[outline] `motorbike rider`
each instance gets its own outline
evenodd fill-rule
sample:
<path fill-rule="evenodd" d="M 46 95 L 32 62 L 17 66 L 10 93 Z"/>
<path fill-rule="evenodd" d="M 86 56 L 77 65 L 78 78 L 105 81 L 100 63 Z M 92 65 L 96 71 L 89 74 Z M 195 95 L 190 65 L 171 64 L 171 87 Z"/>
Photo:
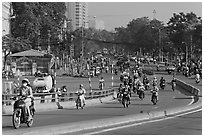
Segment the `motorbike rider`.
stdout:
<path fill-rule="evenodd" d="M 200 76 L 198 72 L 196 72 L 195 79 L 196 81 L 200 82 Z"/>
<path fill-rule="evenodd" d="M 152 94 L 151 101 L 153 100 L 153 93 L 157 93 L 155 94 L 157 98 L 157 102 L 158 100 L 158 95 L 159 87 L 158 89 L 157 85 L 153 84 L 153 89 L 151 91 Z"/>
<path fill-rule="evenodd" d="M 77 94 L 81 95 L 80 96 L 81 102 L 82 100 L 83 106 L 87 105 L 85 103 L 85 97 L 86 91 L 83 86 L 83 84 L 80 84 L 79 89 L 76 93 Z"/>
<path fill-rule="evenodd" d="M 29 80 L 26 78 L 25 77 L 22 81 L 22 85 L 19 89 L 20 93 L 20 95 L 18 96 L 25 97 L 25 101 L 24 99 L 26 109 L 27 109 L 28 116 L 28 120 L 29 122 L 32 118 L 30 111 L 29 105 L 30 106 L 31 106 L 31 102 L 33 99 L 33 97 L 32 88 L 29 86 L 30 84 Z"/>
<path fill-rule="evenodd" d="M 139 82 L 138 87 L 139 92 L 140 91 L 143 90 L 144 92 L 145 88 L 142 82 Z"/>
<path fill-rule="evenodd" d="M 130 88 L 127 82 L 124 82 L 124 87 L 122 91 L 122 93 L 127 92 L 128 94 L 127 95 L 129 103 L 130 104 L 131 103 L 130 100 L 130 91 L 131 93 Z"/>
<path fill-rule="evenodd" d="M 161 84 L 166 82 L 164 78 L 162 77 L 161 76 L 160 83 L 160 87 L 161 85 Z"/>
<path fill-rule="evenodd" d="M 171 82 L 172 83 L 172 90 L 174 85 L 175 86 L 176 85 L 176 80 L 175 77 L 173 76 L 173 78 Z M 174 88 L 175 88 L 175 87 Z"/>
<path fill-rule="evenodd" d="M 148 84 L 149 82 L 149 80 L 146 74 L 144 74 L 143 80 L 143 84 Z"/>
<path fill-rule="evenodd" d="M 132 83 L 132 78 L 129 77 L 129 81 L 128 84 L 130 88 L 131 89 L 132 89 L 133 81 Z"/>
<path fill-rule="evenodd" d="M 122 84 L 121 83 L 118 89 L 117 97 L 118 99 L 121 94 L 123 89 L 124 88 Z"/>
<path fill-rule="evenodd" d="M 136 76 L 135 78 L 134 76 L 133 87 L 133 91 L 136 91 L 138 89 L 138 85 L 140 81 L 138 76 Z"/>
<path fill-rule="evenodd" d="M 99 81 L 99 87 L 102 83 L 102 87 L 106 86 L 105 85 L 105 82 L 102 76 L 101 79 Z"/>
<path fill-rule="evenodd" d="M 156 77 L 156 76 L 155 76 L 152 82 L 153 87 L 155 84 L 156 86 L 158 81 Z"/>

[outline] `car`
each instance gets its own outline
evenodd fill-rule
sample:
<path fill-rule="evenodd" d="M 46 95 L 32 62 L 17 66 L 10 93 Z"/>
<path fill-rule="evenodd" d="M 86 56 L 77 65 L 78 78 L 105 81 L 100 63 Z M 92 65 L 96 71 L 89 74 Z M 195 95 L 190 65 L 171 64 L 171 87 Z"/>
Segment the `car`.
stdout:
<path fill-rule="evenodd" d="M 177 69 L 173 66 L 168 66 L 166 69 L 166 70 L 170 75 L 172 71 L 173 72 Z"/>

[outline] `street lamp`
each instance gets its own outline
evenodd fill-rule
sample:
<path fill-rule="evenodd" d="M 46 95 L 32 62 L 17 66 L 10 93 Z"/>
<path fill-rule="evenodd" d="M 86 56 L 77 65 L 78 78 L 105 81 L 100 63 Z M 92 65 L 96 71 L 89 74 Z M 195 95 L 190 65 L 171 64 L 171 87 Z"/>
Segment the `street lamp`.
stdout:
<path fill-rule="evenodd" d="M 51 37 L 50 30 L 48 30 L 48 47 L 47 52 L 50 53 L 50 39 Z"/>
<path fill-rule="evenodd" d="M 161 39 L 163 39 L 161 38 L 161 28 L 152 27 L 153 29 L 158 29 L 158 34 L 160 35 L 158 36 L 158 41 L 159 41 L 159 60 L 160 60 L 160 58 L 161 58 L 161 60 L 163 62 L 163 56 L 161 55 L 162 54 L 162 44 L 161 44 Z M 162 57 L 162 58 L 161 57 Z"/>

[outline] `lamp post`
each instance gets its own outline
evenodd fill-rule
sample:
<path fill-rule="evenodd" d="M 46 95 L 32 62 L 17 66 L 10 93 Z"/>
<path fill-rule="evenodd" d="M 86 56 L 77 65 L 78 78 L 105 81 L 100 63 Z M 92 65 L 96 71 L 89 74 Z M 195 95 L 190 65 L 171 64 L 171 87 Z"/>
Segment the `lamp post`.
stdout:
<path fill-rule="evenodd" d="M 50 39 L 51 37 L 50 30 L 48 30 L 48 47 L 47 52 L 50 53 Z"/>
<path fill-rule="evenodd" d="M 161 28 L 151 27 L 154 29 L 158 29 L 158 34 L 159 48 L 159 59 L 160 61 L 160 57 L 162 62 L 163 62 L 162 50 L 162 46 L 161 41 L 162 41 L 161 32 Z"/>

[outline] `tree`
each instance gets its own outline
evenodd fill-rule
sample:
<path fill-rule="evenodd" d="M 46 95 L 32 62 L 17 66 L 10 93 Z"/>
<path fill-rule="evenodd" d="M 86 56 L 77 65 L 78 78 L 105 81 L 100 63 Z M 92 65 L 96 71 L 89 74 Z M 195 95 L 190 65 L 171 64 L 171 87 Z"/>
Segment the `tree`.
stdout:
<path fill-rule="evenodd" d="M 173 47 L 178 49 L 178 51 L 186 52 L 185 51 L 185 47 L 183 43 L 186 43 L 186 46 L 191 47 L 189 46 L 196 45 L 201 49 L 201 44 L 200 42 L 202 38 L 202 26 L 202 21 L 200 17 L 196 17 L 198 16 L 192 12 L 186 14 L 182 12 L 181 12 L 178 14 L 174 13 L 167 24 L 168 24 L 168 34 L 170 39 L 174 44 L 175 46 Z"/>
<path fill-rule="evenodd" d="M 15 37 L 19 37 L 30 40 L 31 42 L 32 48 L 37 48 L 38 44 L 45 49 L 46 49 L 48 41 L 48 36 L 49 30 L 51 35 L 50 41 L 52 49 L 55 49 L 55 46 L 57 46 L 60 40 L 58 35 L 61 35 L 61 29 L 65 19 L 65 12 L 66 8 L 65 3 L 61 2 L 12 2 L 13 12 L 14 16 L 15 14 L 15 18 L 11 20 L 11 28 L 12 36 Z"/>
<path fill-rule="evenodd" d="M 18 37 L 16 38 L 12 37 L 8 34 L 9 35 L 4 35 L 2 38 L 2 48 L 4 56 L 4 62 L 3 69 L 4 71 L 7 60 L 8 56 L 12 53 L 18 52 L 20 51 L 27 50 L 31 48 L 30 41 L 25 39 L 20 38 L 22 37 Z"/>

